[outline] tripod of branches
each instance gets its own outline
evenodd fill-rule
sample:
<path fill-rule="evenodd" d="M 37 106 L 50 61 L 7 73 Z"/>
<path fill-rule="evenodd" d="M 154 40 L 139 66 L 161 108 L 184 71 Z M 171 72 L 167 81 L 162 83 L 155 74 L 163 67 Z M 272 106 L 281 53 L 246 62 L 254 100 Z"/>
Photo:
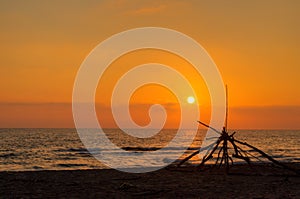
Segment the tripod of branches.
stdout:
<path fill-rule="evenodd" d="M 270 161 L 274 164 L 282 168 L 293 171 L 299 175 L 299 171 L 289 167 L 282 163 L 276 160 L 261 150 L 245 142 L 240 141 L 234 138 L 235 131 L 230 135 L 227 130 L 228 107 L 227 92 L 227 85 L 226 88 L 226 112 L 225 125 L 221 132 L 214 128 L 200 121 L 198 123 L 212 130 L 220 135 L 214 146 L 203 158 L 199 166 L 203 166 L 206 162 L 213 158 L 213 154 L 217 153 L 217 157 L 215 165 L 221 167 L 223 164 L 226 168 L 226 172 L 230 171 L 229 170 L 230 164 L 233 165 L 233 158 L 241 159 L 248 163 L 251 168 L 251 163 L 250 158 L 254 158 L 261 161 L 261 159 L 241 147 L 249 148 L 253 151 L 259 154 Z M 199 149 L 179 162 L 178 167 L 184 163 L 199 153 L 201 149 Z M 229 145 L 231 145 L 233 152 L 232 156 L 229 155 Z"/>

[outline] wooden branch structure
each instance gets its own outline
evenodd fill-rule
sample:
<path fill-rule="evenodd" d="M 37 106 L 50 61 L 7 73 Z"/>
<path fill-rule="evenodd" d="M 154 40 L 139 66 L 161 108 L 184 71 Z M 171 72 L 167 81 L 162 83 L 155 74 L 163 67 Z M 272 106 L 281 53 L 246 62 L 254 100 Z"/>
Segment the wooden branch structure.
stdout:
<path fill-rule="evenodd" d="M 233 165 L 233 158 L 241 159 L 246 162 L 251 166 L 251 162 L 250 157 L 255 158 L 261 161 L 261 159 L 252 154 L 248 151 L 242 148 L 241 146 L 249 148 L 253 151 L 259 153 L 260 155 L 279 167 L 292 171 L 300 175 L 299 170 L 293 169 L 282 163 L 276 160 L 261 150 L 245 142 L 240 141 L 234 138 L 235 131 L 230 135 L 227 130 L 228 105 L 228 100 L 227 85 L 226 87 L 226 112 L 225 125 L 223 128 L 222 132 L 221 132 L 214 128 L 200 121 L 198 123 L 214 131 L 220 135 L 220 136 L 216 142 L 211 145 L 207 147 L 212 149 L 208 151 L 208 152 L 203 158 L 199 166 L 202 167 L 208 161 L 212 159 L 214 154 L 217 153 L 217 157 L 215 165 L 220 167 L 225 165 L 226 169 L 227 174 L 228 173 L 230 165 Z M 184 163 L 189 160 L 200 152 L 200 149 L 199 149 L 179 162 L 178 167 Z M 229 151 L 230 145 L 233 152 L 232 156 L 229 155 Z"/>
<path fill-rule="evenodd" d="M 219 132 L 220 136 L 212 149 L 203 158 L 199 166 L 200 167 L 204 166 L 206 162 L 212 159 L 214 154 L 217 153 L 217 158 L 214 164 L 219 167 L 225 166 L 227 172 L 229 171 L 230 165 L 233 165 L 233 158 L 241 159 L 246 162 L 251 166 L 250 157 L 255 158 L 261 160 L 244 149 L 241 146 L 247 147 L 256 152 L 274 164 L 284 169 L 290 170 L 300 175 L 299 170 L 293 169 L 282 163 L 276 160 L 261 150 L 245 142 L 240 141 L 234 138 L 235 132 L 229 135 L 227 131 L 226 131 L 224 126 L 222 132 Z M 200 149 L 190 155 L 179 162 L 178 166 L 180 166 L 187 161 L 199 153 Z M 229 145 L 231 145 L 234 152 L 231 157 L 229 154 Z M 203 122 L 197 121 L 201 124 Z M 207 125 L 203 125 L 206 126 L 210 127 Z"/>

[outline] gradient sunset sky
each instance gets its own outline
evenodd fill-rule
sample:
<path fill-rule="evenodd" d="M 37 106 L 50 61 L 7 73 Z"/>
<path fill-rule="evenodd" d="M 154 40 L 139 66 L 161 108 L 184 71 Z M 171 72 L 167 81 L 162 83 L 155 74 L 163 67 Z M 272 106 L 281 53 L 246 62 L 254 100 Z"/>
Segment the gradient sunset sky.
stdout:
<path fill-rule="evenodd" d="M 225 83 L 229 85 L 230 112 L 229 123 L 229 128 L 262 129 L 300 129 L 300 60 L 299 56 L 300 36 L 300 1 L 259 0 L 249 1 L 232 0 L 228 1 L 198 1 L 194 0 L 186 1 L 140 1 L 134 0 L 104 1 L 0 1 L 0 8 L 1 34 L 0 59 L 0 127 L 74 127 L 71 108 L 73 83 L 81 63 L 92 49 L 102 41 L 112 35 L 129 29 L 150 26 L 169 28 L 179 31 L 193 38 L 205 48 L 217 65 Z M 168 53 L 153 51 L 151 52 L 137 52 L 124 58 L 119 64 L 148 61 L 151 57 L 170 65 L 182 62 Z M 142 103 L 160 102 L 166 104 L 171 104 L 175 102 L 172 96 L 162 91 L 159 98 L 155 96 L 144 98 L 137 92 L 133 103 L 137 107 Z M 192 71 L 182 69 L 186 73 L 192 75 Z M 113 124 L 108 122 L 106 127 L 113 127 Z M 201 90 L 202 86 L 195 83 L 196 87 Z M 114 70 L 119 72 L 117 62 Z M 160 89 L 149 86 L 149 90 Z M 147 124 L 147 120 L 138 122 Z M 171 122 L 168 127 L 172 127 Z"/>

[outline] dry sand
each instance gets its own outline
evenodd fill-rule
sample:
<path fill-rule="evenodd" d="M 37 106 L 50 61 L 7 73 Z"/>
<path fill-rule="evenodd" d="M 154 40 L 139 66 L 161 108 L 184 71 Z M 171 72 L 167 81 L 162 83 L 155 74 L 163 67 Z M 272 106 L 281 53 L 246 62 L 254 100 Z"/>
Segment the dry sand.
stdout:
<path fill-rule="evenodd" d="M 1 185 L 0 198 L 106 198 L 300 198 L 300 176 L 288 171 L 274 168 L 268 165 L 254 165 L 255 172 L 246 165 L 233 166 L 230 170 L 230 174 L 224 174 L 223 169 L 217 169 L 200 171 L 194 167 L 176 168 L 169 168 L 150 173 L 136 174 L 125 173 L 114 170 L 86 170 L 42 171 L 6 172 L 0 172 L 0 181 Z M 299 169 L 300 164 L 292 164 L 289 166 Z"/>

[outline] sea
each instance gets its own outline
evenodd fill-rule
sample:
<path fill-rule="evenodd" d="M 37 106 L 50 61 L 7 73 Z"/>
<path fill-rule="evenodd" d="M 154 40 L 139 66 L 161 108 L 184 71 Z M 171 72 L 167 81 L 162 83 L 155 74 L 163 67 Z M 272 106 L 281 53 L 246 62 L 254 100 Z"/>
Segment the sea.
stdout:
<path fill-rule="evenodd" d="M 0 171 L 15 171 L 38 170 L 67 170 L 90 169 L 106 169 L 111 167 L 96 159 L 83 144 L 76 130 L 77 129 L 57 129 L 49 128 L 37 129 L 8 128 L 6 129 L 0 129 Z M 144 139 L 134 139 L 119 129 L 106 129 L 105 133 L 110 140 L 119 147 L 127 151 L 132 151 L 141 158 L 133 163 L 128 162 L 128 167 L 142 166 L 146 164 L 154 167 L 159 166 L 161 162 L 175 164 L 192 153 L 200 148 L 206 130 L 198 130 L 197 135 L 193 140 L 192 144 L 189 145 L 182 155 L 177 155 L 182 153 L 182 147 L 188 143 L 177 143 L 179 147 L 166 147 L 168 143 L 173 139 L 178 131 L 170 129 L 162 130 L 156 135 L 150 138 Z M 236 130 L 234 135 L 235 139 L 248 143 L 260 149 L 278 161 L 287 162 L 300 162 L 300 130 Z M 144 159 L 143 155 L 152 151 L 159 150 L 165 147 L 165 151 L 158 157 L 149 163 L 149 159 Z M 251 149 L 243 148 L 247 153 L 252 154 L 251 159 L 253 161 L 262 162 L 266 161 L 262 156 Z M 197 156 L 195 156 L 188 161 L 189 164 L 197 165 L 202 160 Z M 120 160 L 120 156 L 111 159 L 116 164 Z M 113 157 L 115 152 L 112 150 L 105 153 Z M 187 130 L 185 136 L 191 136 L 193 133 Z M 237 163 L 244 163 L 239 159 L 233 161 Z M 216 156 L 208 163 L 214 163 Z M 104 148 L 99 147 L 98 152 L 100 153 Z"/>

